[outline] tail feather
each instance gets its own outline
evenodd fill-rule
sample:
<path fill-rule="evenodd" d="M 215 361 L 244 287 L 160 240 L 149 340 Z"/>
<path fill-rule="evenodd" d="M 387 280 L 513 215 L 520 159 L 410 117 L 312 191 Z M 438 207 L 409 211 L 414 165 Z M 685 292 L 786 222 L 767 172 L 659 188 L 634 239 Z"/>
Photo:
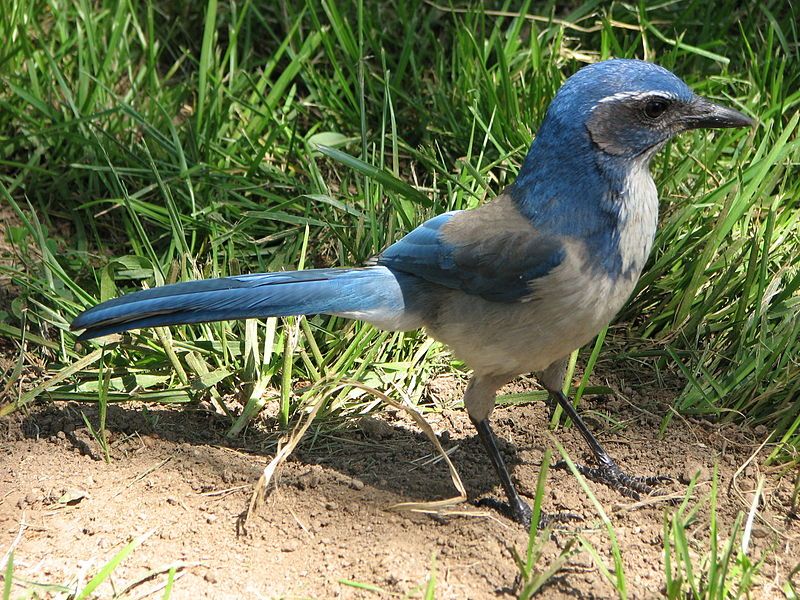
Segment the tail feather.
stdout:
<path fill-rule="evenodd" d="M 377 266 L 351 269 L 318 269 L 302 271 L 266 273 L 178 283 L 132 293 L 100 304 L 80 314 L 71 325 L 72 330 L 86 329 L 78 339 L 87 339 L 138 328 L 238 319 L 309 314 L 339 314 L 368 319 L 371 314 L 381 319 L 398 317 L 405 310 L 402 290 L 397 278 L 389 269 Z"/>

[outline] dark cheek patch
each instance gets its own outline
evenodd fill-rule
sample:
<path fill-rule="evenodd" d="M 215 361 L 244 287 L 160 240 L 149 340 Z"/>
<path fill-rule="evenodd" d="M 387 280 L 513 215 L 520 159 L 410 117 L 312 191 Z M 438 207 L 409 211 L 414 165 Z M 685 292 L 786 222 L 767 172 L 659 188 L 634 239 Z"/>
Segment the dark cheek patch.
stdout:
<path fill-rule="evenodd" d="M 598 104 L 593 110 L 587 121 L 587 128 L 593 142 L 607 154 L 632 157 L 662 143 L 677 132 L 674 125 L 674 114 L 667 114 L 655 121 L 643 119 L 641 105 L 622 101 L 613 101 Z"/>
<path fill-rule="evenodd" d="M 597 104 L 586 123 L 592 141 L 604 151 L 614 155 L 621 155 L 629 153 L 636 147 L 632 145 L 635 140 L 627 140 L 630 123 L 636 123 L 638 120 L 629 107 L 619 105 L 615 103 Z"/>

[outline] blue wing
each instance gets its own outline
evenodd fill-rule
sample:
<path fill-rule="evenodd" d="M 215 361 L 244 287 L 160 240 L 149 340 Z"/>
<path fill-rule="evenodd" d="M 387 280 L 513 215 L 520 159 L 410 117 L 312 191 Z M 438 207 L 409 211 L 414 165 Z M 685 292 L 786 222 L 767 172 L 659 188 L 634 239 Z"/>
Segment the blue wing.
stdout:
<path fill-rule="evenodd" d="M 424 223 L 382 253 L 376 262 L 393 270 L 412 274 L 430 282 L 476 295 L 488 300 L 500 302 L 519 302 L 532 296 L 531 283 L 550 272 L 563 261 L 565 250 L 560 240 L 536 230 L 529 220 L 520 213 L 509 196 L 504 195 L 476 210 L 451 212 L 440 215 Z"/>

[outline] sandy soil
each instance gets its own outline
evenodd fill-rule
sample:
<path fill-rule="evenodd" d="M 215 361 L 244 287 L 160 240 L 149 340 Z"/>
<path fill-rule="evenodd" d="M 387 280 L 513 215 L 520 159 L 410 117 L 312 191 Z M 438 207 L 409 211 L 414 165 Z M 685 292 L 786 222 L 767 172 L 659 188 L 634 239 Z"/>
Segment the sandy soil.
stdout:
<path fill-rule="evenodd" d="M 80 413 L 96 425 L 98 417 L 91 406 L 46 405 L 0 422 L 0 553 L 13 547 L 17 590 L 24 589 L 23 580 L 81 588 L 122 546 L 141 535 L 141 543 L 95 593 L 107 598 L 134 584 L 127 597 L 160 597 L 169 567 L 177 566 L 172 598 L 322 598 L 421 597 L 431 572 L 436 576 L 436 598 L 513 598 L 517 573 L 511 549 L 524 553 L 528 534 L 503 516 L 464 504 L 464 516 L 437 517 L 388 511 L 395 502 L 443 498 L 455 495 L 445 465 L 432 459 L 432 445 L 404 416 L 390 411 L 380 418 L 326 433 L 312 431 L 279 473 L 278 486 L 243 528 L 241 520 L 257 478 L 275 450 L 274 437 L 253 430 L 237 442 L 224 439 L 225 424 L 214 412 L 113 406 L 108 413 L 112 461 L 106 464 Z M 602 419 L 588 419 L 610 451 L 630 473 L 666 473 L 676 478 L 664 491 L 682 493 L 691 474 L 701 471 L 694 501 L 699 507 L 689 542 L 700 556 L 708 546 L 708 496 L 713 465 L 720 469 L 719 521 L 724 541 L 737 511 L 745 509 L 759 475 L 766 475 L 764 499 L 753 532 L 749 554 L 756 559 L 773 547 L 761 571 L 754 597 L 783 598 L 780 587 L 800 558 L 800 524 L 791 513 L 792 475 L 762 468 L 764 450 L 737 474 L 768 434 L 765 430 L 751 431 L 734 426 L 674 420 L 663 440 L 656 438 L 660 419 L 635 407 L 638 397 L 632 403 L 601 397 L 586 399 L 584 414 L 611 414 L 626 427 L 614 433 L 604 428 Z M 663 519 L 677 508 L 660 498 L 638 505 L 600 484 L 589 484 L 612 519 L 620 543 L 631 598 L 659 597 L 663 588 Z M 543 449 L 550 444 L 542 404 L 497 409 L 494 424 L 523 495 L 532 495 Z M 545 510 L 579 512 L 586 521 L 567 525 L 548 542 L 538 567 L 545 568 L 578 533 L 593 543 L 607 565 L 611 565 L 610 546 L 591 503 L 569 472 L 552 471 L 548 477 Z M 467 418 L 458 412 L 432 416 L 431 422 L 456 465 L 472 498 L 498 495 L 501 491 Z M 579 551 L 543 590 L 542 598 L 608 598 L 615 593 L 588 553 Z M 575 460 L 590 458 L 575 428 L 557 434 Z M 354 588 L 348 581 L 380 587 L 380 592 Z M 39 591 L 44 597 L 58 597 L 57 591 Z"/>

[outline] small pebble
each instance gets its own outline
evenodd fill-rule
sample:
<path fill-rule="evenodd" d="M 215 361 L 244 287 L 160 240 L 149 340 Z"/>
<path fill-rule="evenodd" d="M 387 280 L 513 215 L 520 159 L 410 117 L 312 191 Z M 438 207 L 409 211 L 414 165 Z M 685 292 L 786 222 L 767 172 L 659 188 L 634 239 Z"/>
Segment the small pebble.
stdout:
<path fill-rule="evenodd" d="M 329 501 L 325 503 L 325 508 L 330 511 L 334 511 L 338 509 L 338 505 L 335 501 Z"/>
<path fill-rule="evenodd" d="M 358 491 L 362 490 L 364 487 L 364 483 L 360 480 L 355 478 L 351 480 L 350 485 L 351 488 Z"/>
<path fill-rule="evenodd" d="M 365 437 L 377 440 L 381 440 L 392 436 L 394 432 L 393 428 L 383 420 L 371 417 L 364 417 L 359 422 L 358 426 L 364 435 Z"/>
<path fill-rule="evenodd" d="M 228 468 L 224 468 L 221 475 L 222 481 L 227 484 L 229 484 L 236 480 L 233 471 Z"/>
<path fill-rule="evenodd" d="M 318 486 L 320 482 L 319 474 L 313 471 L 299 475 L 296 486 L 301 490 L 312 489 Z"/>
<path fill-rule="evenodd" d="M 213 584 L 217 583 L 217 579 L 215 575 L 211 571 L 207 571 L 205 575 L 204 576 L 204 580 L 209 583 Z"/>
<path fill-rule="evenodd" d="M 679 477 L 681 483 L 689 484 L 696 474 L 698 482 L 701 482 L 710 480 L 710 473 L 708 468 L 700 462 L 687 462 L 682 472 Z"/>

